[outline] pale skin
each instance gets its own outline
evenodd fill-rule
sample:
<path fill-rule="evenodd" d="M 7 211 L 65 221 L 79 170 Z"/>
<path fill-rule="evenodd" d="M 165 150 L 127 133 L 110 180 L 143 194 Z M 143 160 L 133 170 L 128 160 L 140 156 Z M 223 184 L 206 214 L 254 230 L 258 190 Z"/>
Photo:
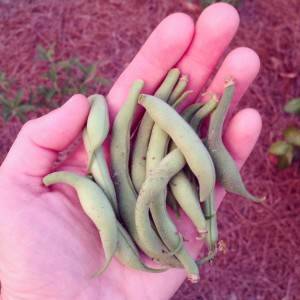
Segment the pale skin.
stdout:
<path fill-rule="evenodd" d="M 29 122 L 24 125 L 0 169 L 0 188 L 1 192 L 0 209 L 0 278 L 2 286 L 1 299 L 156 299 L 170 299 L 186 278 L 185 271 L 177 269 L 158 274 L 145 273 L 126 268 L 114 259 L 105 273 L 93 280 L 86 277 L 96 272 L 104 261 L 100 238 L 95 227 L 81 209 L 75 193 L 71 188 L 61 184 L 46 188 L 42 183 L 42 178 L 50 172 L 59 152 L 65 149 L 81 131 L 86 121 L 89 110 L 89 102 L 84 95 L 74 95 L 64 106 L 42 117 Z M 175 66 L 179 67 L 182 73 L 188 74 L 190 80 L 188 88 L 195 92 L 188 98 L 191 103 L 196 99 L 215 66 L 235 34 L 239 24 L 239 16 L 233 7 L 223 3 L 219 3 L 206 8 L 195 25 L 187 15 L 179 13 L 171 15 L 160 23 L 133 60 L 116 82 L 107 96 L 111 117 L 115 116 L 126 96 L 133 80 L 140 78 L 146 82 L 144 93 L 153 93 L 169 69 Z M 207 90 L 217 93 L 222 93 L 224 80 L 229 75 L 236 79 L 236 91 L 233 106 L 237 103 L 255 78 L 259 70 L 259 58 L 253 50 L 244 47 L 235 49 L 228 54 Z M 261 119 L 257 111 L 250 109 L 243 109 L 236 114 L 228 122 L 224 136 L 224 142 L 239 167 L 243 165 L 254 147 L 261 129 Z M 196 239 L 197 233 L 184 214 L 178 226 L 182 234 L 189 242 L 184 243 L 195 258 L 203 245 Z M 88 158 L 81 144 L 62 164 L 59 169 L 70 170 L 83 175 Z M 219 206 L 225 194 L 224 190 L 217 188 L 217 205 Z M 157 266 L 146 261 L 146 265 Z"/>

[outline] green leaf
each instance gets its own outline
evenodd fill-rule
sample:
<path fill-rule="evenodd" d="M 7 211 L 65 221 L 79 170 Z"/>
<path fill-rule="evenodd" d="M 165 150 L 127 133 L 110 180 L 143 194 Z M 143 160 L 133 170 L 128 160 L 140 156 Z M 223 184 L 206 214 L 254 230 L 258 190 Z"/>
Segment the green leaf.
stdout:
<path fill-rule="evenodd" d="M 75 63 L 83 74 L 86 75 L 88 71 L 87 72 L 87 68 L 84 67 L 78 59 L 76 59 Z"/>
<path fill-rule="evenodd" d="M 36 59 L 49 60 L 47 52 L 41 45 L 37 45 L 36 50 L 37 48 L 37 50 L 40 54 L 40 56 L 38 57 L 36 57 Z"/>
<path fill-rule="evenodd" d="M 236 7 L 237 7 L 241 4 L 240 2 L 242 1 L 234 0 L 200 0 L 200 5 L 201 5 L 205 7 L 206 7 L 217 2 L 221 2 L 228 3 Z"/>
<path fill-rule="evenodd" d="M 15 83 L 16 79 L 14 76 L 13 79 L 12 77 L 9 81 L 8 79 L 7 86 L 10 87 Z"/>
<path fill-rule="evenodd" d="M 48 102 L 50 100 L 56 95 L 57 91 L 54 89 L 50 88 L 47 90 L 47 94 L 46 92 L 45 96 Z"/>
<path fill-rule="evenodd" d="M 84 82 L 85 84 L 92 80 L 95 76 L 97 69 L 97 63 L 96 63 L 89 65 L 89 66 L 87 70 L 87 73 L 85 74 L 85 78 Z"/>
<path fill-rule="evenodd" d="M 293 145 L 298 146 L 300 146 L 300 129 L 296 126 L 292 125 L 294 126 L 290 126 L 285 129 L 283 134 L 286 141 Z"/>
<path fill-rule="evenodd" d="M 49 102 L 57 93 L 57 91 L 55 89 L 46 87 L 38 87 L 39 93 L 38 91 L 39 103 L 38 101 L 37 106 L 41 107 L 42 106 Z"/>
<path fill-rule="evenodd" d="M 28 99 L 28 103 L 30 104 L 35 103 L 33 102 L 37 99 L 38 95 L 37 91 L 36 91 L 31 88 L 30 89 L 29 97 Z"/>
<path fill-rule="evenodd" d="M 56 84 L 57 82 L 57 75 L 55 66 L 52 62 L 51 64 L 49 74 L 50 79 Z"/>
<path fill-rule="evenodd" d="M 6 82 L 6 73 L 4 72 L 0 72 L 0 83 L 2 83 Z"/>
<path fill-rule="evenodd" d="M 293 159 L 293 151 L 288 151 L 286 154 L 278 157 L 277 167 L 280 169 L 285 169 L 291 166 Z"/>
<path fill-rule="evenodd" d="M 17 114 L 19 112 L 25 113 L 23 112 L 35 111 L 36 109 L 36 107 L 32 105 L 27 105 L 25 104 L 19 107 L 15 110 Z"/>
<path fill-rule="evenodd" d="M 71 60 L 70 58 L 70 60 L 60 61 L 56 63 L 57 66 L 65 68 L 67 71 L 68 72 L 69 72 L 74 64 Z"/>
<path fill-rule="evenodd" d="M 49 72 L 43 74 L 39 77 L 42 78 L 50 78 Z"/>
<path fill-rule="evenodd" d="M 268 151 L 270 153 L 279 156 L 287 154 L 288 152 L 293 150 L 293 146 L 288 143 L 284 141 L 278 141 L 274 143 L 270 146 L 270 147 Z"/>
<path fill-rule="evenodd" d="M 49 101 L 48 105 L 51 107 L 52 107 L 56 108 L 61 106 L 58 102 L 54 101 Z"/>
<path fill-rule="evenodd" d="M 55 43 L 52 43 L 49 50 L 47 52 L 47 57 L 52 60 L 53 56 L 55 52 Z"/>
<path fill-rule="evenodd" d="M 10 121 L 10 120 L 12 116 L 12 112 L 10 110 L 8 113 L 7 111 L 4 117 L 4 122 L 6 122 Z"/>
<path fill-rule="evenodd" d="M 78 89 L 71 87 L 63 89 L 63 95 L 69 95 L 74 94 L 78 92 Z"/>
<path fill-rule="evenodd" d="M 86 94 L 88 87 L 88 86 L 84 84 L 80 86 L 79 89 L 79 93 L 82 94 Z"/>
<path fill-rule="evenodd" d="M 100 77 L 95 77 L 93 81 L 97 83 L 101 83 L 105 85 L 111 85 L 111 82 L 108 80 L 104 78 Z"/>
<path fill-rule="evenodd" d="M 27 120 L 28 122 L 28 117 L 20 111 L 17 111 L 16 114 L 19 118 L 21 121 L 25 123 Z"/>
<path fill-rule="evenodd" d="M 300 98 L 294 98 L 290 100 L 285 104 L 284 108 L 285 112 L 297 114 L 300 114 Z"/>
<path fill-rule="evenodd" d="M 66 67 L 70 67 L 70 61 L 68 60 L 64 61 L 60 61 L 56 63 L 58 66 Z"/>
<path fill-rule="evenodd" d="M 3 98 L 1 96 L 0 98 L 0 104 L 3 105 L 4 108 L 11 108 L 11 103 Z"/>
<path fill-rule="evenodd" d="M 14 107 L 18 107 L 20 104 L 22 100 L 22 97 L 24 93 L 24 89 L 21 89 L 17 91 L 15 96 L 15 100 L 13 101 L 13 105 Z"/>

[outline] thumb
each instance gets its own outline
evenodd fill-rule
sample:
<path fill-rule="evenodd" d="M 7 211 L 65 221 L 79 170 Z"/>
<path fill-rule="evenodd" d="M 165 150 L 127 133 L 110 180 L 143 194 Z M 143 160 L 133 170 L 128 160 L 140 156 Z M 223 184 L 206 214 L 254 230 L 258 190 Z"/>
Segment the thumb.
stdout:
<path fill-rule="evenodd" d="M 79 134 L 86 122 L 90 108 L 88 100 L 85 96 L 77 94 L 72 97 L 64 105 L 41 117 L 27 122 L 22 128 L 17 137 L 1 167 L 1 171 L 7 176 L 12 175 L 16 178 L 16 174 L 32 177 L 40 177 L 46 175 L 52 167 L 53 163 L 56 159 L 59 152 L 67 148 Z"/>

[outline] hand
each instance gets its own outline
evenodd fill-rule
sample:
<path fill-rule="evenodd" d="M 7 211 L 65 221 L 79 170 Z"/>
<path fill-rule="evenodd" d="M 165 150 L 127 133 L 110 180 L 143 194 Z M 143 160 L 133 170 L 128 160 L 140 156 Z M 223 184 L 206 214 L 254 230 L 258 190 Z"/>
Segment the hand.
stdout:
<path fill-rule="evenodd" d="M 81 131 L 86 121 L 89 110 L 89 104 L 85 96 L 75 95 L 63 106 L 40 118 L 27 122 L 23 127 L 0 169 L 1 210 L 0 227 L 0 272 L 2 287 L 2 299 L 169 299 L 184 280 L 186 275 L 183 270 L 170 270 L 164 273 L 154 274 L 142 273 L 125 267 L 115 259 L 102 275 L 94 279 L 88 279 L 87 275 L 95 273 L 104 261 L 100 240 L 96 228 L 81 209 L 74 190 L 64 185 L 56 185 L 49 189 L 42 185 L 42 178 L 50 172 L 59 152 L 67 148 Z M 228 4 L 220 3 L 208 7 L 201 15 L 195 26 L 189 16 L 179 13 L 171 15 L 161 22 L 133 60 L 116 82 L 107 96 L 112 121 L 126 96 L 133 81 L 140 78 L 146 82 L 144 93 L 153 93 L 170 68 L 178 66 L 182 73 L 188 74 L 190 80 L 188 87 L 194 91 L 188 102 L 195 101 L 237 30 L 239 19 L 237 12 Z M 247 48 L 238 48 L 228 54 L 209 86 L 208 91 L 222 93 L 224 80 L 229 74 L 236 79 L 236 90 L 232 110 L 257 74 L 259 67 L 259 60 L 255 52 Z M 224 134 L 224 142 L 240 168 L 245 162 L 257 140 L 261 127 L 260 115 L 254 109 L 244 109 L 236 114 L 229 123 Z M 83 175 L 87 161 L 82 143 L 60 164 L 59 169 L 69 170 Z M 183 214 L 179 227 L 185 238 L 190 241 L 185 245 L 195 258 L 203 244 L 195 239 L 197 233 Z M 217 190 L 217 200 L 219 205 L 225 193 L 221 188 Z"/>

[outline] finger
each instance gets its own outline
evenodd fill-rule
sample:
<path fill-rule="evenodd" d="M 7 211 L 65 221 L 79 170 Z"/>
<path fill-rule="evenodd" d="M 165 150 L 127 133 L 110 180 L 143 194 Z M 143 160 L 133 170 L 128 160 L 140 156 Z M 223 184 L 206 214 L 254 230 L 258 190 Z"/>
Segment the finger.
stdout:
<path fill-rule="evenodd" d="M 235 34 L 239 25 L 239 16 L 236 10 L 232 6 L 225 3 L 218 3 L 212 5 L 205 9 L 198 19 L 193 40 L 187 52 L 183 57 L 178 64 L 178 66 L 183 73 L 188 75 L 189 81 L 187 88 L 193 90 L 193 92 L 188 100 L 183 103 L 184 107 L 195 100 L 207 81 Z"/>
<path fill-rule="evenodd" d="M 262 122 L 261 118 L 259 114 L 256 110 L 249 108 L 240 111 L 233 117 L 229 123 L 226 131 L 224 134 L 223 141 L 225 146 L 235 161 L 235 162 L 240 170 L 241 168 L 249 156 L 253 149 L 257 141 L 261 131 L 262 126 Z M 218 186 L 217 191 L 217 207 L 220 203 L 225 194 L 225 190 Z"/>
<path fill-rule="evenodd" d="M 170 69 L 175 65 L 185 52 L 191 41 L 194 30 L 194 25 L 190 17 L 181 13 L 176 13 L 169 16 L 162 21 L 153 32 L 124 72 L 119 77 L 110 91 L 106 98 L 109 106 L 110 121 L 113 122 L 116 115 L 126 98 L 132 83 L 137 79 L 142 79 L 146 82 L 143 91 L 144 93 L 153 93 L 158 84 L 160 83 Z M 68 157 L 64 162 L 64 165 L 71 164 L 73 160 L 86 162 L 86 156 L 83 145 L 79 145 Z M 104 146 L 107 158 L 108 156 L 109 143 L 107 139 Z"/>
<path fill-rule="evenodd" d="M 227 115 L 227 120 L 230 115 L 235 107 L 251 84 L 254 80 L 258 73 L 260 68 L 260 60 L 256 52 L 249 48 L 245 47 L 240 47 L 233 50 L 227 55 L 214 78 L 206 91 L 221 95 L 224 90 L 224 85 L 225 79 L 229 76 L 233 77 L 235 81 L 235 86 L 234 97 L 232 101 L 230 109 Z"/>
<path fill-rule="evenodd" d="M 262 128 L 262 121 L 260 116 L 258 112 L 251 108 L 247 108 L 238 112 L 232 119 L 228 125 L 226 132 L 224 134 L 223 141 L 225 146 L 235 161 L 239 169 L 241 168 L 249 156 L 253 149 L 256 143 Z"/>
<path fill-rule="evenodd" d="M 75 95 L 61 107 L 44 116 L 28 122 L 24 125 L 9 152 L 1 168 L 6 171 L 6 177 L 18 171 L 18 176 L 25 175 L 31 177 L 37 177 L 46 175 L 51 170 L 53 162 L 55 161 L 59 152 L 67 148 L 75 139 L 82 129 L 87 119 L 90 107 L 87 98 L 81 95 Z"/>
<path fill-rule="evenodd" d="M 129 65 L 126 69 L 120 76 L 107 96 L 108 103 L 110 110 L 110 117 L 112 122 L 123 103 L 134 80 L 141 79 L 145 81 L 144 92 L 148 93 L 152 93 L 165 76 L 169 69 L 175 65 L 185 52 L 191 42 L 194 31 L 194 25 L 192 20 L 189 16 L 182 13 L 176 13 L 169 16 L 162 21 L 153 32 Z"/>

